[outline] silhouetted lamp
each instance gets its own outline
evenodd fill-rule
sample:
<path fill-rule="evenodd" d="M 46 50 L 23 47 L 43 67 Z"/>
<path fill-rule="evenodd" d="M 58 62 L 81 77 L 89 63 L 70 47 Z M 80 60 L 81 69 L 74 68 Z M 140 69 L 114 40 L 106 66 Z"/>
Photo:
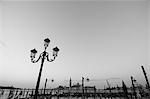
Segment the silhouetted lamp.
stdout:
<path fill-rule="evenodd" d="M 44 39 L 44 43 L 45 49 L 47 48 L 50 42 L 49 38 L 45 38 L 47 39 Z"/>
<path fill-rule="evenodd" d="M 54 79 L 52 79 L 51 82 L 54 82 Z"/>
<path fill-rule="evenodd" d="M 86 82 L 89 82 L 89 78 L 85 79 L 88 81 Z"/>
<path fill-rule="evenodd" d="M 57 47 L 53 48 L 53 59 L 49 59 L 49 54 L 50 53 L 46 52 L 46 50 L 50 42 L 50 40 L 51 39 L 48 38 L 44 39 L 44 44 L 45 50 L 39 55 L 38 59 L 35 60 L 35 56 L 37 52 L 37 50 L 35 49 L 31 50 L 31 56 L 30 54 L 31 60 L 32 63 L 36 63 L 37 62 L 41 59 L 41 64 L 38 77 L 38 80 L 37 80 L 35 92 L 34 99 L 38 99 L 38 93 L 40 82 L 42 71 L 43 66 L 44 62 L 44 61 L 46 58 L 48 62 L 53 62 L 55 59 L 58 53 L 59 49 Z"/>
<path fill-rule="evenodd" d="M 56 48 L 53 48 L 53 56 L 56 57 L 58 53 L 59 50 L 58 47 L 54 47 Z"/>
<path fill-rule="evenodd" d="M 132 80 L 136 83 L 136 79 Z"/>
<path fill-rule="evenodd" d="M 31 50 L 31 56 L 30 54 L 31 59 L 34 59 L 37 52 L 37 50 L 35 48 Z"/>

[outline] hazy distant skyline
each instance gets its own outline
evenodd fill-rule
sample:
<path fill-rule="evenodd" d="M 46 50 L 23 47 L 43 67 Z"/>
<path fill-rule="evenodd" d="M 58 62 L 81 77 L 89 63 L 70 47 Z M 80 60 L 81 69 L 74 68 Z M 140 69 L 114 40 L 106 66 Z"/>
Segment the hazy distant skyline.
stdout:
<path fill-rule="evenodd" d="M 51 41 L 49 46 L 48 51 L 51 55 L 53 47 L 57 46 L 61 49 L 55 61 L 51 63 L 45 61 L 42 75 L 40 88 L 44 86 L 44 82 L 46 78 L 50 79 L 54 78 L 55 81 L 52 85 L 49 81 L 48 86 L 55 86 L 59 84 L 67 85 L 69 83 L 63 80 L 69 80 L 70 76 L 74 81 L 73 82 L 75 83 L 82 79 L 80 77 L 88 77 L 92 80 L 115 78 L 120 78 L 112 81 L 115 85 L 121 83 L 121 80 L 124 80 L 129 85 L 131 81 L 130 80 L 131 75 L 135 77 L 139 83 L 143 82 L 145 85 L 145 80 L 140 66 L 144 66 L 150 78 L 150 74 L 148 72 L 150 69 L 148 60 L 149 54 L 148 47 L 149 35 L 149 18 L 148 14 L 149 10 L 148 1 L 144 0 L 145 1 L 124 1 L 120 2 L 106 1 L 108 2 L 102 1 L 63 1 L 65 2 L 59 1 L 43 1 L 38 2 L 34 1 L 26 1 L 22 2 L 16 1 L 4 1 L 0 3 L 0 61 L 0 84 L 5 86 L 9 85 L 13 85 L 17 87 L 30 87 L 34 88 L 36 83 L 40 66 L 40 62 L 35 64 L 31 63 L 30 58 L 30 49 L 36 48 L 38 52 L 37 56 L 44 50 L 43 43 L 44 38 L 50 38 Z M 96 82 L 92 81 L 85 85 L 91 85 L 102 86 L 103 84 L 107 85 L 104 79 Z"/>

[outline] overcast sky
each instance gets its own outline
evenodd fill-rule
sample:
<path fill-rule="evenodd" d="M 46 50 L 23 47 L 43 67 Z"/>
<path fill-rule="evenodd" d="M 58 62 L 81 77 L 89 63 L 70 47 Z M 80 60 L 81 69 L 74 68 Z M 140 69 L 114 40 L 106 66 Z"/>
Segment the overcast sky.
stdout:
<path fill-rule="evenodd" d="M 13 85 L 17 87 L 30 87 L 34 88 L 36 83 L 41 62 L 33 64 L 30 60 L 30 50 L 34 48 L 38 49 L 37 57 L 44 49 L 43 43 L 45 38 L 50 38 L 51 42 L 47 51 L 52 55 L 52 47 L 58 46 L 60 49 L 58 56 L 54 62 L 50 63 L 45 61 L 43 70 L 42 74 L 41 83 L 40 87 L 43 87 L 45 79 L 49 78 L 48 87 L 57 85 L 62 84 L 66 85 L 70 77 L 74 80 L 73 83 L 80 82 L 82 76 L 86 78 L 87 77 L 94 81 L 91 81 L 85 85 L 95 85 L 99 87 L 107 84 L 106 83 L 105 79 L 109 79 L 111 83 L 117 84 L 121 83 L 121 80 L 123 80 L 129 85 L 131 85 L 130 77 L 131 75 L 135 77 L 139 83 L 145 84 L 145 80 L 140 66 L 144 66 L 147 72 L 150 70 L 148 62 L 148 40 L 149 42 L 148 35 L 149 30 L 148 23 L 148 1 L 144 0 L 140 0 L 136 1 L 132 0 L 118 2 L 118 1 L 83 1 L 28 1 L 14 1 L 8 0 L 0 3 L 0 85 L 6 86 L 9 85 Z M 55 80 L 53 84 L 49 80 L 53 78 Z M 149 77 L 150 77 L 150 73 L 147 73 Z M 117 79 L 110 79 L 115 78 Z"/>

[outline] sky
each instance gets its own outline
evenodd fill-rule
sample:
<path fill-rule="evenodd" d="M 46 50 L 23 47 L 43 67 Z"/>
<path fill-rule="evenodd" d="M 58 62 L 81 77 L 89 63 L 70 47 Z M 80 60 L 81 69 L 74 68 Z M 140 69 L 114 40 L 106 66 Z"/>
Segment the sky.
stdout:
<path fill-rule="evenodd" d="M 149 69 L 149 59 L 150 55 L 148 49 L 150 49 L 149 42 L 149 37 L 150 29 L 149 25 L 150 3 L 145 0 L 111 1 L 107 0 L 97 1 L 98 0 L 91 1 L 87 0 L 79 1 L 58 1 L 47 1 L 25 0 L 21 1 L 13 0 L 5 0 L 0 2 L 0 85 L 5 86 L 10 86 L 12 85 L 16 87 L 27 88 L 34 88 L 37 80 L 38 74 L 40 68 L 41 60 L 37 63 L 32 63 L 30 57 L 30 49 L 36 48 L 38 52 L 35 59 L 37 59 L 39 55 L 44 49 L 44 39 L 48 37 L 51 41 L 47 50 L 52 58 L 52 50 L 56 45 L 60 49 L 58 56 L 54 62 L 49 62 L 45 61 L 42 73 L 40 88 L 44 87 L 44 82 L 47 77 L 48 79 L 48 87 L 52 87 L 60 85 L 69 85 L 68 81 L 71 77 L 73 81 L 73 84 L 80 82 L 82 77 L 88 78 L 92 81 L 86 82 L 85 81 L 85 85 L 95 85 L 101 88 L 105 85 L 107 86 L 106 79 L 107 79 L 111 82 L 112 86 L 120 85 L 123 79 L 128 86 L 131 86 L 130 76 L 133 76 L 140 83 L 145 84 L 145 80 L 140 66 L 144 66 L 147 73 L 149 79 L 150 76 Z M 50 82 L 51 79 L 54 79 L 54 83 Z"/>

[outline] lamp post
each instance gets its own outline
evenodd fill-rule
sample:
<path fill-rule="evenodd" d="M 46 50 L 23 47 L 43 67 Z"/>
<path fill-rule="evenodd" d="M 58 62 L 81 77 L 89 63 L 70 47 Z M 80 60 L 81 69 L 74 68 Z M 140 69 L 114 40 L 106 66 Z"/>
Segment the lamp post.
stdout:
<path fill-rule="evenodd" d="M 50 53 L 46 52 L 46 50 L 50 42 L 51 41 L 47 38 L 45 39 L 44 40 L 44 47 L 45 49 L 44 50 L 39 56 L 37 60 L 33 60 L 35 59 L 35 54 L 36 56 L 37 50 L 35 49 L 31 50 L 31 56 L 30 54 L 31 61 L 32 63 L 36 63 L 37 62 L 41 59 L 41 66 L 39 72 L 38 79 L 36 85 L 35 94 L 34 99 L 37 99 L 38 91 L 41 77 L 42 71 L 43 66 L 45 58 L 48 62 L 50 62 L 54 61 L 57 56 L 59 49 L 57 47 L 53 48 L 53 59 L 49 59 L 49 54 Z"/>

